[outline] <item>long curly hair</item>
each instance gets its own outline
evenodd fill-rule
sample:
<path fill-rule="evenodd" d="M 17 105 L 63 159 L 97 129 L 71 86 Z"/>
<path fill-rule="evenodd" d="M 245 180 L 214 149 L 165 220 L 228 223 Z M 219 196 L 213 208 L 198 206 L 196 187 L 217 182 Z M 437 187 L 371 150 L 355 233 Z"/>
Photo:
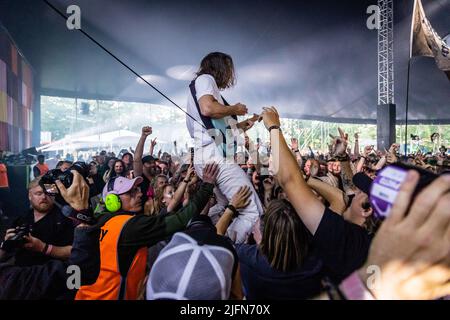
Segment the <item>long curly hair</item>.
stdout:
<path fill-rule="evenodd" d="M 224 89 L 232 87 L 236 82 L 234 66 L 233 61 L 230 55 L 224 53 L 218 52 L 212 52 L 203 58 L 201 62 L 199 71 L 196 73 L 197 77 L 204 74 L 208 74 L 213 76 L 219 89 Z"/>

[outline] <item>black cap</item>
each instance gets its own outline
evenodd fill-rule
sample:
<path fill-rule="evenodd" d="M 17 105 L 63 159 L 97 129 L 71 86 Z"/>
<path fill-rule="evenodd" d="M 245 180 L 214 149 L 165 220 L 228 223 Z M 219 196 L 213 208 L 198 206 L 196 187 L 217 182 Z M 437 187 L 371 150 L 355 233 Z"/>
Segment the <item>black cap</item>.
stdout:
<path fill-rule="evenodd" d="M 143 164 L 149 162 L 153 162 L 157 160 L 157 159 L 150 155 L 148 155 L 142 158 L 142 162 Z"/>
<path fill-rule="evenodd" d="M 355 186 L 363 192 L 369 195 L 371 186 L 373 182 L 373 181 L 370 177 L 365 174 L 361 172 L 359 172 L 354 175 L 352 180 Z"/>

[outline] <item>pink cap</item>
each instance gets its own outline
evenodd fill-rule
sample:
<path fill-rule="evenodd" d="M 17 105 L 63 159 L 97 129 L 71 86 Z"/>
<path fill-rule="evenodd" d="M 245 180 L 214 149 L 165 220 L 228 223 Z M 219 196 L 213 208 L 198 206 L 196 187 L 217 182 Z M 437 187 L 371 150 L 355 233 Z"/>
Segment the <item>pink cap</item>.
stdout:
<path fill-rule="evenodd" d="M 103 200 L 105 200 L 107 195 L 110 194 L 114 194 L 118 195 L 126 193 L 131 190 L 135 186 L 140 184 L 143 182 L 143 178 L 139 176 L 133 179 L 129 179 L 124 177 L 120 177 L 115 178 L 112 188 L 111 189 L 110 182 L 106 184 L 103 190 Z"/>

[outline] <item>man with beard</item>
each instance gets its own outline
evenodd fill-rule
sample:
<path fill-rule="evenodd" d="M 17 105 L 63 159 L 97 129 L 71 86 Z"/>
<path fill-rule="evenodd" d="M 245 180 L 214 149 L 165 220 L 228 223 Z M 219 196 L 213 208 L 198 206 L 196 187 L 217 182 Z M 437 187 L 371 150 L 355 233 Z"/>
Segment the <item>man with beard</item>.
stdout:
<path fill-rule="evenodd" d="M 30 182 L 28 189 L 28 196 L 32 208 L 27 214 L 16 219 L 6 233 L 5 240 L 10 239 L 16 235 L 17 228 L 24 226 L 29 227 L 30 233 L 24 237 L 25 243 L 23 247 L 17 249 L 14 255 L 16 266 L 23 266 L 42 265 L 52 259 L 58 259 L 65 260 L 69 258 L 71 252 L 74 232 L 73 223 L 60 212 L 58 208 L 54 206 L 54 200 L 47 195 L 39 184 L 39 178 Z M 6 257 L 6 252 L 0 249 L 0 259 Z"/>

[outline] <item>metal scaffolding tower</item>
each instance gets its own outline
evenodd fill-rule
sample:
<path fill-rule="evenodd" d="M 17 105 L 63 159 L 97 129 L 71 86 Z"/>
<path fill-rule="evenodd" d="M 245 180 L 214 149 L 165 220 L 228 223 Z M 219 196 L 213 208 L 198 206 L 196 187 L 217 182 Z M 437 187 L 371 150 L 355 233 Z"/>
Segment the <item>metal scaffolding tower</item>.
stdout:
<path fill-rule="evenodd" d="M 378 0 L 378 4 L 380 11 L 378 35 L 378 105 L 394 104 L 394 68 L 393 45 L 393 0 Z"/>

